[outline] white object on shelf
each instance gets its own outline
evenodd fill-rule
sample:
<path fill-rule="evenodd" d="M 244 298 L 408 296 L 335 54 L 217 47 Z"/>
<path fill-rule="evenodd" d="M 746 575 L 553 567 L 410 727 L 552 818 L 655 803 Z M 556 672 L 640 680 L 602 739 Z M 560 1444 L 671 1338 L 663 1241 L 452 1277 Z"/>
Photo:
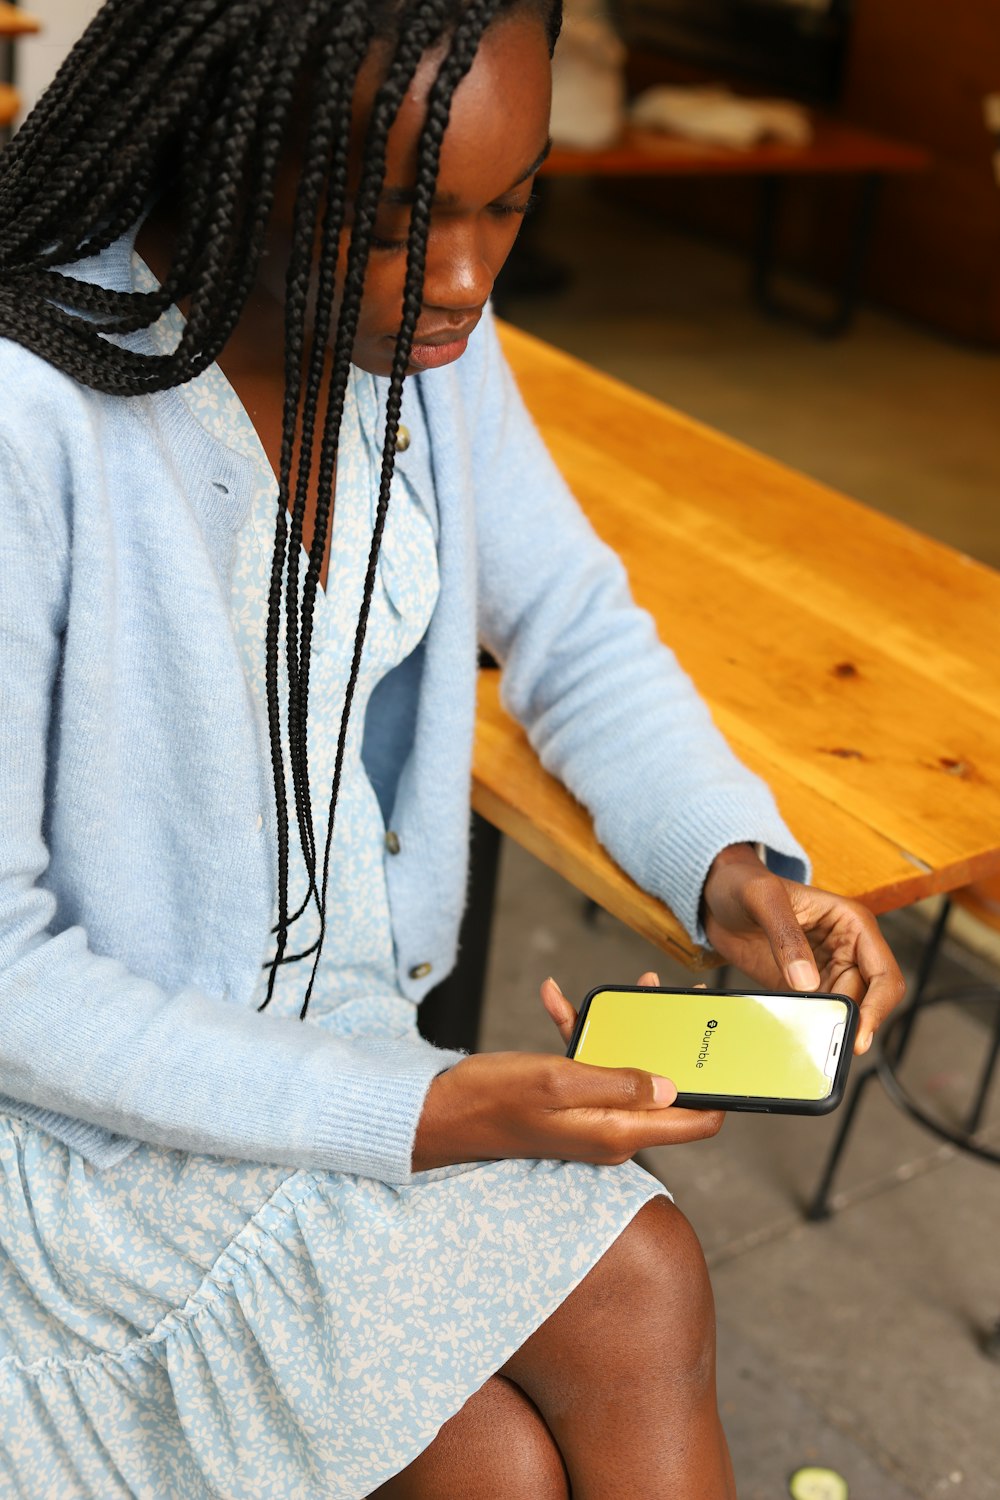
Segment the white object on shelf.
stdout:
<path fill-rule="evenodd" d="M 602 0 L 567 0 L 562 28 L 553 59 L 553 94 L 550 133 L 555 144 L 577 149 L 594 150 L 610 145 L 620 133 L 625 121 L 625 47 L 612 26 Z"/>
<path fill-rule="evenodd" d="M 770 138 L 794 145 L 808 145 L 812 138 L 812 125 L 807 111 L 793 102 L 781 99 L 753 99 L 736 95 L 722 85 L 673 86 L 663 85 L 648 89 L 632 103 L 629 113 L 632 124 L 744 150 Z"/>

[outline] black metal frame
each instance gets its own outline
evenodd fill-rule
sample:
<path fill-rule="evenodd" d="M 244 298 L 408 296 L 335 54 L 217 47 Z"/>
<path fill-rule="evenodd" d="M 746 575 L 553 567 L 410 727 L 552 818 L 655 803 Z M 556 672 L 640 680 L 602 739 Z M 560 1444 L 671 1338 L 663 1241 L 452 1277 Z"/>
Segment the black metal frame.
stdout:
<path fill-rule="evenodd" d="M 814 1196 L 807 1210 L 806 1218 L 816 1221 L 830 1217 L 829 1197 L 835 1173 L 846 1146 L 847 1139 L 862 1096 L 873 1079 L 879 1077 L 878 1066 L 873 1063 L 855 1081 L 840 1116 L 840 1127 L 829 1154 Z M 912 1002 L 902 1016 L 902 1024 L 895 1039 L 892 1063 L 897 1064 L 902 1060 L 938 954 L 950 913 L 951 903 L 945 899 L 923 953 L 916 977 Z"/>
<path fill-rule="evenodd" d="M 777 294 L 774 289 L 777 224 L 787 179 L 784 175 L 765 174 L 760 181 L 752 276 L 752 296 L 757 307 L 765 316 L 785 318 L 805 325 L 823 337 L 832 338 L 843 335 L 852 325 L 856 311 L 864 268 L 874 226 L 883 179 L 880 173 L 862 174 L 846 260 L 839 284 L 835 290 L 833 309 L 827 316 L 816 315 Z"/>
<path fill-rule="evenodd" d="M 987 985 L 966 986 L 929 997 L 926 990 L 944 936 L 952 903 L 946 898 L 920 961 L 911 1004 L 888 1022 L 873 1042 L 874 1064 L 856 1080 L 842 1116 L 840 1128 L 830 1152 L 818 1186 L 806 1216 L 813 1221 L 831 1217 L 829 1199 L 831 1185 L 863 1092 L 873 1078 L 880 1078 L 891 1100 L 923 1127 L 960 1150 L 994 1164 L 1000 1164 L 1000 1152 L 973 1139 L 981 1124 L 986 1101 L 1000 1058 L 1000 987 Z M 961 1001 L 990 1001 L 996 1009 L 992 1042 L 986 1056 L 973 1102 L 962 1128 L 954 1130 L 928 1114 L 899 1081 L 896 1072 L 906 1052 L 918 1015 L 934 1004 Z M 990 1358 L 1000 1362 L 1000 1319 L 981 1339 L 981 1349 Z"/>
<path fill-rule="evenodd" d="M 898 1046 L 893 1050 L 892 1045 L 896 1032 L 911 1034 L 913 1010 L 898 1014 L 883 1027 L 880 1047 L 877 1039 L 876 1070 L 890 1098 L 914 1120 L 948 1143 L 983 1160 L 1000 1166 L 1000 1151 L 974 1139 L 980 1127 L 985 1104 L 1000 1055 L 1000 988 L 994 985 L 976 985 L 956 989 L 922 1000 L 921 1012 L 941 1003 L 973 1003 L 983 1001 L 993 1005 L 996 1010 L 993 1039 L 982 1069 L 976 1094 L 966 1120 L 960 1128 L 950 1127 L 930 1114 L 895 1074 L 900 1059 Z"/>

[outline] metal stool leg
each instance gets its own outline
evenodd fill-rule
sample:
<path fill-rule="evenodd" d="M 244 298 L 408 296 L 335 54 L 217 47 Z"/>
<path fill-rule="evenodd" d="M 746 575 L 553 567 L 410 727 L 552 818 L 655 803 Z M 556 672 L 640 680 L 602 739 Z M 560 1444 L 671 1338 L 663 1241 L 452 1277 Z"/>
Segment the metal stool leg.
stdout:
<path fill-rule="evenodd" d="M 978 1130 L 981 1123 L 986 1101 L 1000 1054 L 1000 994 L 998 994 L 996 1015 L 992 1045 L 984 1066 L 976 1096 L 965 1127 L 969 1135 L 974 1135 Z"/>
<path fill-rule="evenodd" d="M 831 1211 L 828 1200 L 834 1176 L 847 1142 L 847 1138 L 863 1092 L 868 1084 L 879 1075 L 873 1066 L 866 1070 L 855 1082 L 843 1109 L 840 1128 L 830 1152 L 814 1196 L 806 1211 L 806 1217 L 811 1221 L 818 1221 L 831 1217 Z"/>
<path fill-rule="evenodd" d="M 816 1191 L 806 1211 L 806 1218 L 817 1221 L 830 1217 L 829 1196 L 835 1172 L 845 1148 L 848 1134 L 856 1113 L 862 1092 L 870 1080 L 877 1076 L 876 1068 L 870 1067 L 856 1080 L 843 1110 L 840 1127 L 827 1159 Z M 922 955 L 915 982 L 914 997 L 908 1014 L 900 1027 L 898 1040 L 893 1057 L 894 1064 L 901 1061 L 910 1037 L 916 1016 L 920 1008 L 943 938 L 951 906 L 950 900 L 945 899 Z"/>
<path fill-rule="evenodd" d="M 990 1358 L 1000 1363 L 1000 1318 L 990 1333 L 986 1335 L 983 1341 L 983 1352 Z"/>

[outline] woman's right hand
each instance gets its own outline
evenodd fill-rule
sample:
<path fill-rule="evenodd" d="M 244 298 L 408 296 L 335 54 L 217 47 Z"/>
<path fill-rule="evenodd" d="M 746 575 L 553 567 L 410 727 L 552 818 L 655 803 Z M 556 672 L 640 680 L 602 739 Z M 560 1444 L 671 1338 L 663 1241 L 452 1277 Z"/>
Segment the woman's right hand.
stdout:
<path fill-rule="evenodd" d="M 598 1067 L 562 1057 L 516 1052 L 474 1054 L 438 1076 L 431 1082 L 417 1129 L 412 1158 L 413 1171 L 472 1161 L 517 1158 L 577 1160 L 598 1164 L 620 1164 L 644 1148 L 701 1139 L 718 1133 L 725 1116 L 720 1112 L 671 1108 L 677 1090 L 671 1082 L 639 1069 Z M 551 980 L 543 988 L 543 1000 L 567 1043 L 576 1014 Z M 655 976 L 645 975 L 639 983 L 655 982 Z"/>

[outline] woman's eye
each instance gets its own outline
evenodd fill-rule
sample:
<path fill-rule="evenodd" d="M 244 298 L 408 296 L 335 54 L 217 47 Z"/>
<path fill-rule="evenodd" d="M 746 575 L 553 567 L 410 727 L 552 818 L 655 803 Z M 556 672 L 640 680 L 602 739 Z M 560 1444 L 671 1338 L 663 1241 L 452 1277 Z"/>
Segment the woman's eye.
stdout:
<path fill-rule="evenodd" d="M 371 237 L 371 247 L 376 250 L 387 252 L 405 249 L 408 242 L 410 219 L 408 211 L 390 212 L 383 207 L 377 217 Z"/>
<path fill-rule="evenodd" d="M 504 217 L 514 214 L 524 216 L 530 213 L 537 206 L 539 196 L 533 192 L 526 200 L 517 204 L 507 204 L 499 203 L 492 205 L 492 211 L 500 216 Z"/>
<path fill-rule="evenodd" d="M 489 212 L 501 219 L 515 215 L 523 217 L 532 211 L 538 200 L 537 194 L 532 194 L 521 203 L 495 203 L 489 206 Z M 408 233 L 404 231 L 394 236 L 390 233 L 381 234 L 373 233 L 370 242 L 372 249 L 385 253 L 390 253 L 405 250 L 408 240 Z"/>

